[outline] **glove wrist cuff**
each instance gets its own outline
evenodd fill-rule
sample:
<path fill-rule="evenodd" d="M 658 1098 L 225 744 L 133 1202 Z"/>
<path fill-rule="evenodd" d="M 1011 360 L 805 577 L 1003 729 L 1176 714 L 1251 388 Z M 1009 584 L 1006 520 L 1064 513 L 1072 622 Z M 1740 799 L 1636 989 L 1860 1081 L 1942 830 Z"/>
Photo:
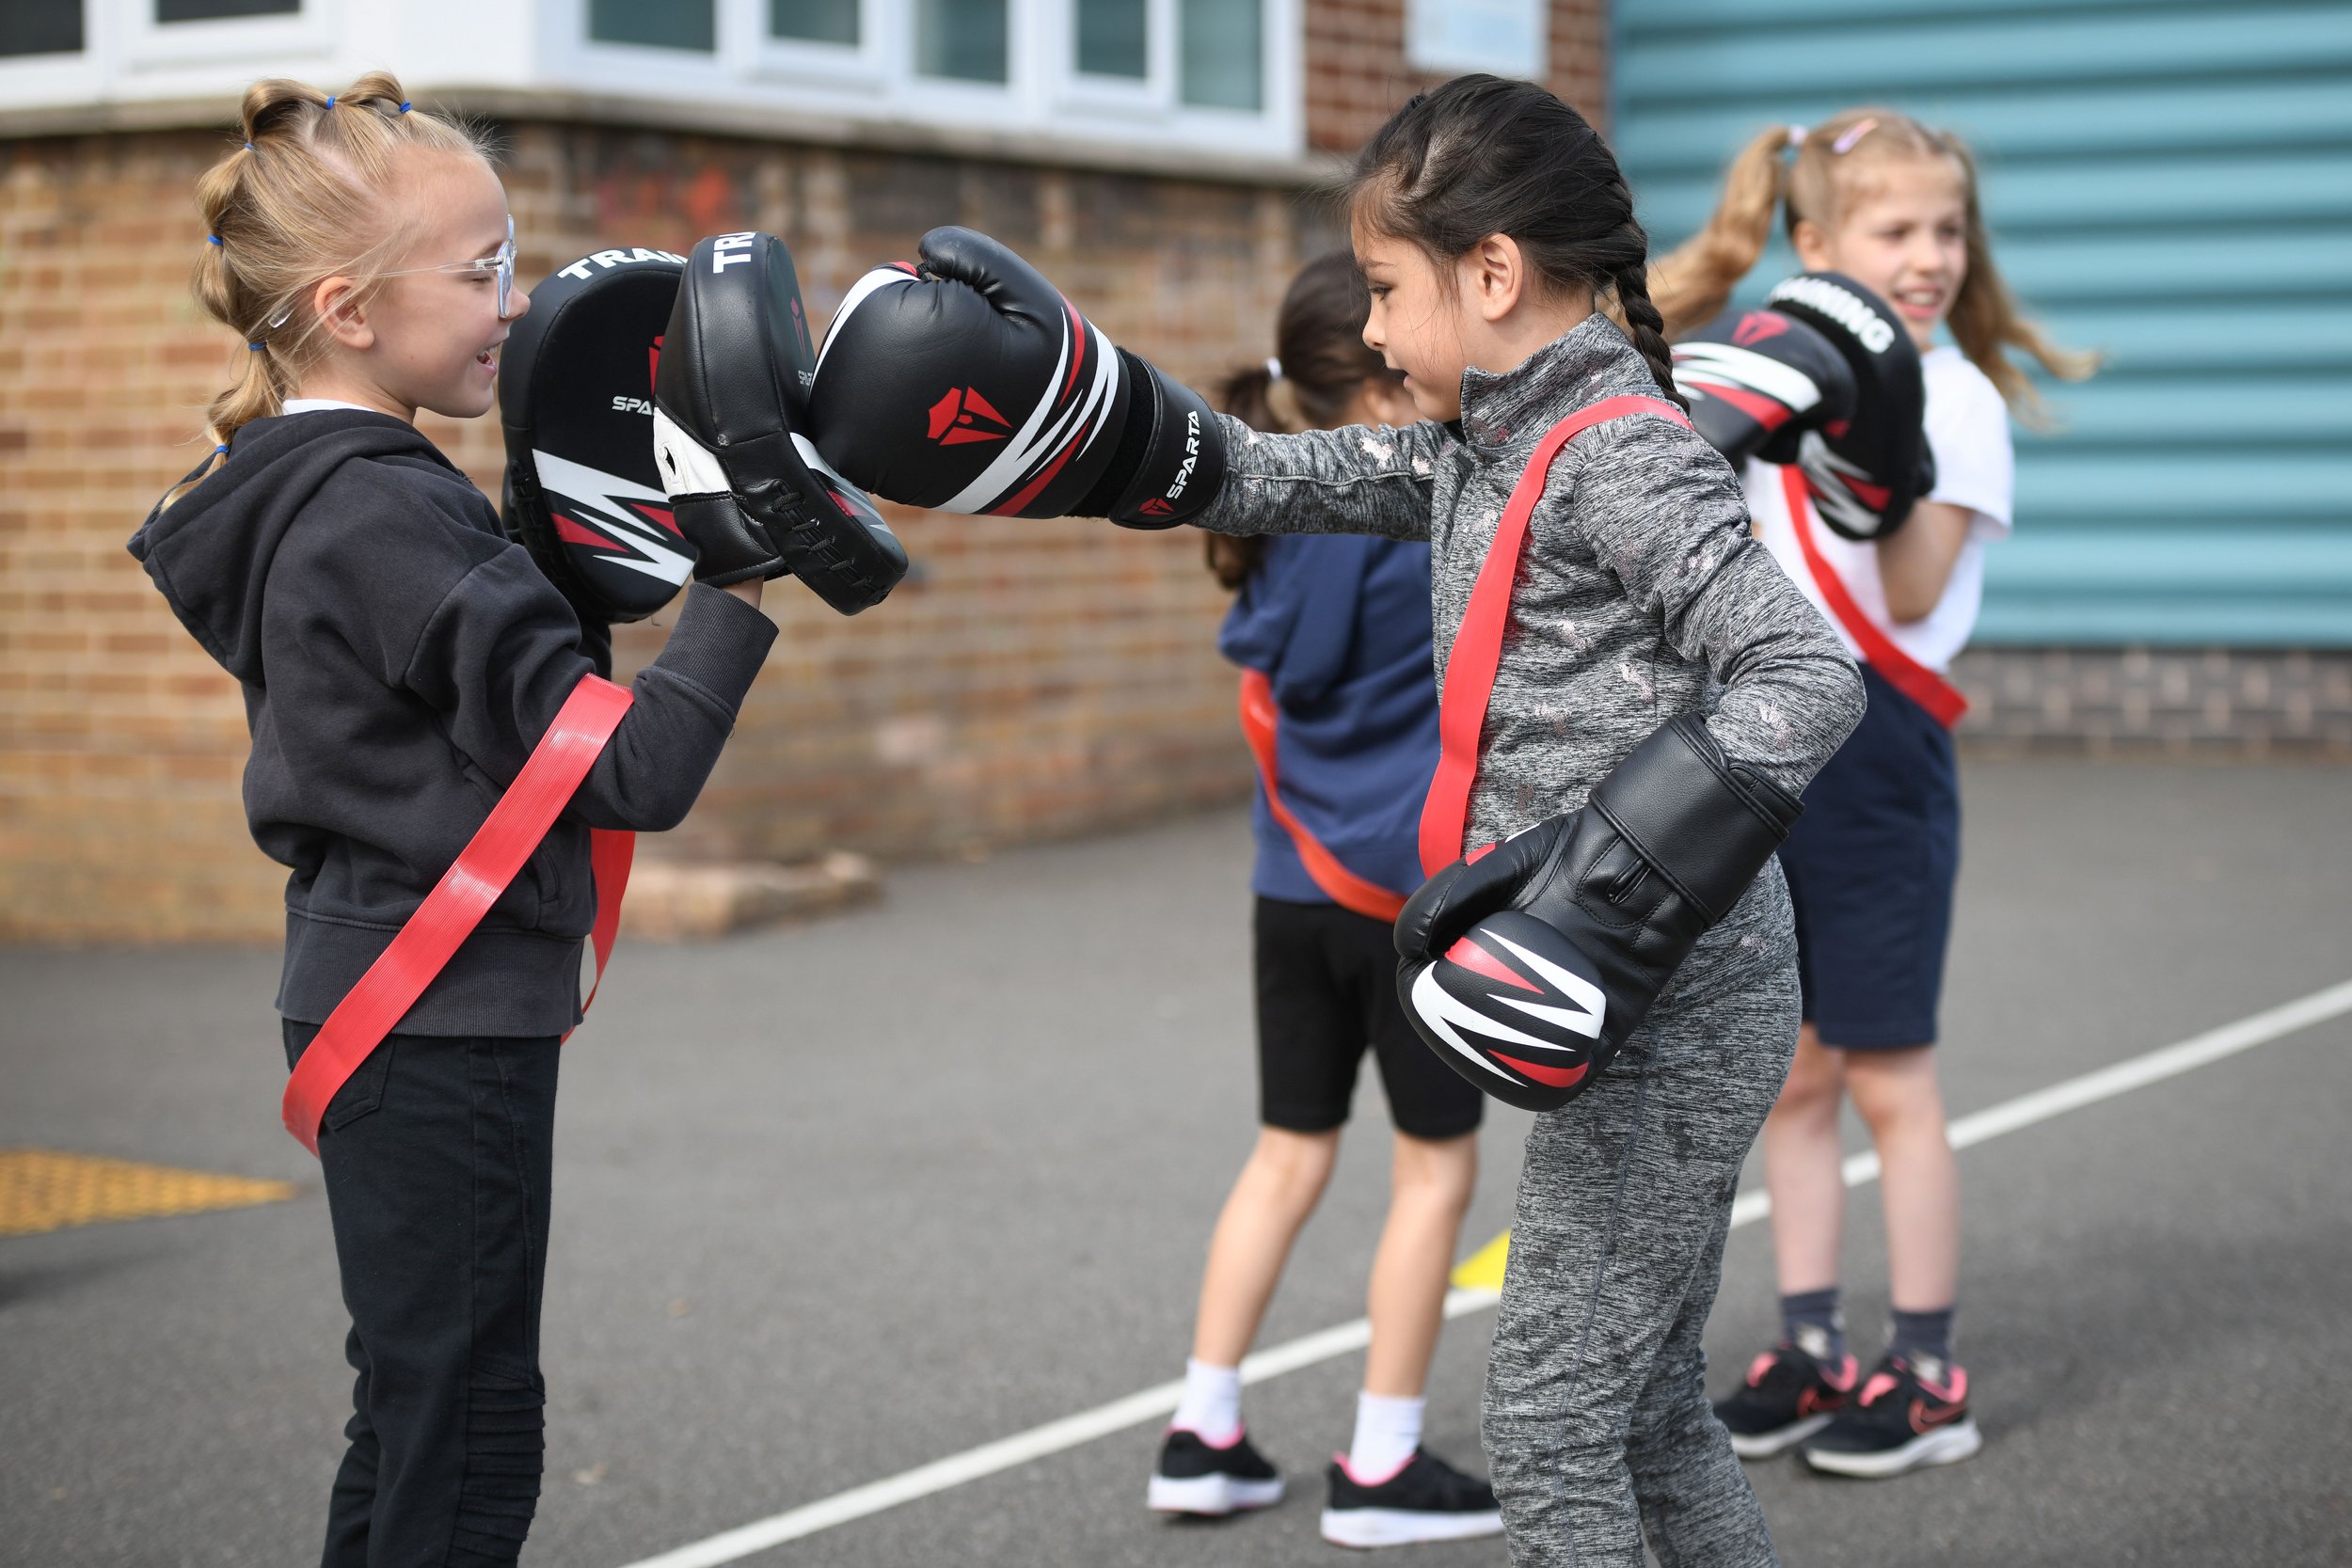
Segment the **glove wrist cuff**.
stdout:
<path fill-rule="evenodd" d="M 1712 924 L 1726 914 L 1790 831 L 1803 807 L 1771 782 L 1730 764 L 1700 721 L 1686 714 L 1658 730 L 1593 790 L 1591 804 Z"/>

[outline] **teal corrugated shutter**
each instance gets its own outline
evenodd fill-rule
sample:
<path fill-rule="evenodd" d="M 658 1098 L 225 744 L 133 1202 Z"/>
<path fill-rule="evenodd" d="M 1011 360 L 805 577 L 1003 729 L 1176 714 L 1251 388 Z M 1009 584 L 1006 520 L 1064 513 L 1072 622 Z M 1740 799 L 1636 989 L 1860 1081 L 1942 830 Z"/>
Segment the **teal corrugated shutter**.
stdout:
<path fill-rule="evenodd" d="M 1979 154 L 1995 255 L 2012 286 L 2064 343 L 2107 351 L 2108 369 L 2082 387 L 2047 387 L 2064 428 L 2053 437 L 2020 433 L 2017 534 L 1990 554 L 1980 641 L 2352 646 L 2352 4 L 2170 4 L 2137 0 L 1616 0 L 1614 140 L 1660 250 L 1704 222 L 1724 164 L 1753 132 L 1772 121 L 1810 122 L 1855 103 L 1886 102 L 1962 134 Z M 1794 264 L 1778 245 L 1749 281 L 1756 293 Z"/>

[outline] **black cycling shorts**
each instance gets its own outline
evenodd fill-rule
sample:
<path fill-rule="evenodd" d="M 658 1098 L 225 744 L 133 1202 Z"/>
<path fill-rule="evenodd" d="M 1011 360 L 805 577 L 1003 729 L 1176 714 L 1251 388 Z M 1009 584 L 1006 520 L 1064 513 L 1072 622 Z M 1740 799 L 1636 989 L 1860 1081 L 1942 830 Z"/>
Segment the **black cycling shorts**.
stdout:
<path fill-rule="evenodd" d="M 1403 1133 L 1432 1141 L 1460 1136 L 1479 1127 L 1486 1097 L 1446 1065 L 1414 1034 L 1395 990 L 1397 962 L 1390 925 L 1330 904 L 1302 904 L 1258 896 L 1253 918 L 1262 1120 L 1267 1125 L 1299 1132 L 1320 1132 L 1340 1127 L 1348 1118 L 1359 1067 L 1368 1044 L 1376 1056 L 1395 1127 Z"/>

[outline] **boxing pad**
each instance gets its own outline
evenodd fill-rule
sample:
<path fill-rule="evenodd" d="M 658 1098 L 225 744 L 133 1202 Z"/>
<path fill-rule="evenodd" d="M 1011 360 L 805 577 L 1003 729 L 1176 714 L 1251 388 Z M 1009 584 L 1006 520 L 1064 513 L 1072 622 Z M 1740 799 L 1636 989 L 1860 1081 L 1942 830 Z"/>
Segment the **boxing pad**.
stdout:
<path fill-rule="evenodd" d="M 804 432 L 815 356 L 789 251 L 771 234 L 742 232 L 704 239 L 689 257 L 668 322 L 654 384 L 653 451 L 678 528 L 697 550 L 696 577 L 718 585 L 793 575 L 838 612 L 850 615 L 882 601 L 907 572 L 906 553 L 866 497 L 827 465 Z"/>
<path fill-rule="evenodd" d="M 1029 264 L 993 239 L 952 226 L 924 235 L 916 262 L 876 267 L 853 285 L 826 332 L 810 397 L 811 428 L 819 450 L 849 479 L 896 501 L 953 512 L 1035 517 L 1089 515 L 1140 529 L 1174 526 L 1203 511 L 1223 483 L 1223 441 L 1204 401 L 1140 358 L 1118 348 Z"/>
<path fill-rule="evenodd" d="M 1906 520 L 1914 504 L 1934 487 L 1933 459 L 1924 433 L 1925 391 L 1919 355 L 1906 328 L 1883 299 L 1856 281 L 1836 273 L 1799 273 L 1775 286 L 1767 298 L 1767 307 L 1811 327 L 1841 356 L 1852 376 L 1854 394 L 1851 418 L 1822 421 L 1801 431 L 1795 455 L 1823 522 L 1847 538 L 1865 541 L 1890 533 Z"/>
<path fill-rule="evenodd" d="M 1798 802 L 1764 777 L 1727 760 L 1701 721 L 1686 714 L 1657 731 L 1596 787 L 1585 806 L 1441 869 L 1408 899 L 1395 926 L 1401 999 L 1417 1034 L 1455 1070 L 1494 1098 L 1534 1112 L 1557 1109 L 1588 1088 L 1635 1028 L 1701 935 L 1729 911 L 1803 812 Z"/>
<path fill-rule="evenodd" d="M 692 570 L 694 553 L 679 532 L 654 461 L 649 435 L 654 372 L 684 261 L 675 254 L 645 246 L 596 251 L 559 269 L 532 292 L 532 308 L 512 326 L 501 357 L 499 404 L 507 456 L 501 519 L 509 537 L 522 544 L 587 626 L 641 621 L 675 596 Z"/>

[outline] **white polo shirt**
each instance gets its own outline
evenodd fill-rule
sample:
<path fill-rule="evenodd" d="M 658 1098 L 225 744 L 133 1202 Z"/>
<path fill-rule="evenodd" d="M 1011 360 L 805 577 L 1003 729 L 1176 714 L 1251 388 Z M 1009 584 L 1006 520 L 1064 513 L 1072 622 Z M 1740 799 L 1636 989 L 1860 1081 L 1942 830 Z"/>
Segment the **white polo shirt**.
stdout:
<path fill-rule="evenodd" d="M 1921 356 L 1926 396 L 1925 427 L 1938 475 L 1928 499 L 1960 507 L 1976 515 L 1941 598 L 1930 616 L 1902 625 L 1889 618 L 1876 545 L 1848 540 L 1831 531 L 1808 511 L 1806 521 L 1819 554 L 1839 575 L 1854 603 L 1906 654 L 1931 670 L 1944 672 L 1972 635 L 1981 607 L 1984 547 L 2010 532 L 2015 463 L 2006 405 L 1993 383 L 1957 347 L 1938 344 Z M 1742 483 L 1758 536 L 1858 657 L 1861 651 L 1826 602 L 1814 580 L 1789 516 L 1780 467 L 1751 460 L 1743 468 Z"/>

